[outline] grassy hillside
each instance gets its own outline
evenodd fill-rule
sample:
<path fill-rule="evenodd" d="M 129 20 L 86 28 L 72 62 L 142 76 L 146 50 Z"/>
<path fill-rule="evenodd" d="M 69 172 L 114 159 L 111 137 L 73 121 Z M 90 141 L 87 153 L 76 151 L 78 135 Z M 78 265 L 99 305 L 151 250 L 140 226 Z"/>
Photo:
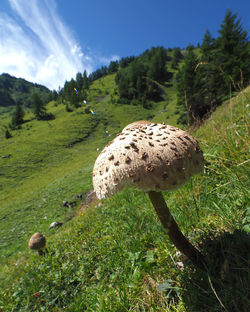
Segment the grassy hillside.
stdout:
<path fill-rule="evenodd" d="M 80 210 L 80 200 L 76 197 L 81 193 L 85 197 L 86 192 L 91 189 L 91 173 L 94 161 L 102 148 L 128 123 L 141 119 L 176 124 L 175 94 L 173 89 L 167 87 L 164 101 L 154 104 L 150 110 L 137 106 L 112 104 L 111 98 L 114 88 L 114 76 L 110 75 L 95 81 L 91 88 L 88 104 L 96 112 L 94 116 L 84 113 L 84 106 L 71 113 L 65 113 L 65 107 L 51 102 L 48 110 L 57 117 L 51 121 L 31 121 L 24 124 L 23 129 L 13 132 L 13 137 L 7 140 L 2 136 L 0 142 L 1 157 L 0 242 L 1 265 L 0 274 L 0 308 L 4 311 L 193 311 L 247 311 L 249 287 L 248 273 L 249 269 L 249 240 L 248 183 L 249 171 L 248 152 L 250 88 L 219 108 L 205 124 L 194 133 L 201 144 L 207 162 L 204 174 L 194 178 L 180 190 L 165 196 L 171 210 L 182 230 L 204 253 L 210 268 L 206 274 L 196 270 L 176 252 L 158 221 L 146 194 L 136 190 L 126 189 L 109 199 L 93 205 L 86 211 Z M 42 258 L 27 249 L 28 237 L 37 230 L 44 233 L 47 238 L 48 253 Z M 48 225 L 54 221 L 64 221 L 64 225 L 56 230 L 49 230 Z M 63 199 L 72 202 L 71 208 L 62 206 Z M 0 120 L 1 125 L 7 124 L 8 116 Z M 78 216 L 71 219 L 77 210 Z"/>
<path fill-rule="evenodd" d="M 42 231 L 47 233 L 49 224 L 56 220 L 66 221 L 74 214 L 75 209 L 79 202 L 76 198 L 79 193 L 83 195 L 92 188 L 91 173 L 94 161 L 101 149 L 127 124 L 136 120 L 154 118 L 158 120 L 166 121 L 167 113 L 170 117 L 175 105 L 175 100 L 173 95 L 173 101 L 169 100 L 171 95 L 166 96 L 169 99 L 155 104 L 151 110 L 145 109 L 139 106 L 113 104 L 110 100 L 115 88 L 114 75 L 109 75 L 94 82 L 90 87 L 88 103 L 94 111 L 95 115 L 88 114 L 84 112 L 86 105 L 70 113 L 65 111 L 65 105 L 55 105 L 54 101 L 47 105 L 47 110 L 55 116 L 55 120 L 45 121 L 38 121 L 34 119 L 31 113 L 24 116 L 26 120 L 21 130 L 12 131 L 12 138 L 6 140 L 4 134 L 4 125 L 8 125 L 10 118 L 8 114 L 2 114 L 0 121 L 0 191 L 0 261 L 14 253 L 26 249 L 26 243 L 29 236 L 35 231 Z M 66 208 L 62 205 L 63 200 L 73 201 L 72 209 Z"/>

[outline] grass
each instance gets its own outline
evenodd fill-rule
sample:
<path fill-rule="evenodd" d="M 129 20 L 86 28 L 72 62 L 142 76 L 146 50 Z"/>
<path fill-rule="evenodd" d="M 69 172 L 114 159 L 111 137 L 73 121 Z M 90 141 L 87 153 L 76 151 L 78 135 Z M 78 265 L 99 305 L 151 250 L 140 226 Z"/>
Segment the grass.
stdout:
<path fill-rule="evenodd" d="M 155 103 L 150 111 L 139 106 L 112 104 L 110 99 L 115 87 L 114 75 L 110 75 L 95 81 L 91 86 L 88 96 L 88 103 L 94 110 L 95 116 L 84 113 L 84 106 L 70 113 L 66 113 L 64 105 L 55 105 L 54 101 L 47 105 L 47 110 L 55 116 L 55 120 L 45 121 L 36 121 L 31 113 L 27 113 L 21 130 L 11 131 L 13 137 L 6 140 L 4 134 L 4 128 L 10 121 L 9 113 L 2 113 L 0 121 L 0 148 L 1 152 L 0 160 L 0 263 L 15 253 L 26 249 L 27 238 L 35 231 L 41 231 L 50 236 L 48 229 L 49 224 L 55 221 L 66 222 L 72 217 L 79 202 L 76 197 L 80 194 L 84 195 L 92 188 L 91 173 L 94 162 L 99 152 L 124 126 L 133 121 L 143 119 L 148 119 L 156 116 L 161 109 L 162 103 Z M 63 200 L 75 202 L 71 209 L 66 209 L 62 204 Z"/>
<path fill-rule="evenodd" d="M 112 89 L 112 78 L 103 79 L 101 88 L 96 85 L 88 102 L 93 108 L 98 119 L 98 125 L 87 122 L 94 127 L 90 135 L 85 136 L 82 130 L 79 142 L 68 148 L 72 141 L 69 134 L 77 129 L 86 129 L 81 123 L 73 122 L 74 118 L 82 115 L 79 110 L 68 115 L 72 120 L 69 126 L 63 128 L 63 112 L 61 106 L 51 108 L 55 115 L 53 137 L 65 136 L 67 144 L 56 146 L 52 142 L 50 152 L 44 155 L 50 165 L 39 164 L 38 171 L 34 164 L 29 164 L 24 172 L 17 165 L 17 176 L 23 174 L 21 183 L 16 187 L 14 177 L 6 187 L 1 208 L 1 222 L 1 236 L 5 237 L 1 251 L 4 255 L 0 272 L 0 310 L 5 311 L 176 311 L 247 311 L 249 304 L 249 226 L 250 222 L 249 207 L 249 141 L 249 116 L 250 88 L 220 107 L 194 134 L 200 143 L 205 155 L 206 165 L 204 174 L 195 177 L 179 191 L 164 195 L 171 211 L 182 230 L 196 246 L 202 250 L 208 263 L 208 271 L 204 273 L 196 269 L 178 254 L 168 239 L 146 195 L 138 190 L 126 189 L 106 200 L 94 204 L 86 211 L 78 210 L 78 216 L 70 219 L 80 205 L 75 196 L 80 193 L 85 194 L 91 187 L 91 169 L 100 149 L 126 124 L 137 119 L 147 119 L 149 115 L 154 115 L 152 120 L 162 122 L 165 117 L 161 112 L 165 104 L 161 103 L 150 111 L 134 106 L 113 105 L 105 92 Z M 47 239 L 47 254 L 41 258 L 26 247 L 28 237 L 35 231 L 42 231 Z M 21 137 L 36 129 L 33 140 L 49 126 L 43 123 L 33 121 L 32 129 L 23 131 L 22 136 L 14 135 L 13 140 L 18 143 Z M 67 221 L 60 229 L 48 231 L 48 226 L 55 218 Z M 76 203 L 70 212 L 61 205 L 64 198 Z M 7 153 L 12 153 L 17 147 L 12 144 L 8 146 Z M 35 156 L 39 154 L 39 144 L 33 146 Z M 10 162 L 11 158 L 0 160 Z M 15 238 L 18 232 L 20 242 Z M 170 101 L 169 106 L 174 105 L 174 101 Z M 112 137 L 106 134 L 107 129 Z M 48 131 L 45 138 L 50 136 Z"/>

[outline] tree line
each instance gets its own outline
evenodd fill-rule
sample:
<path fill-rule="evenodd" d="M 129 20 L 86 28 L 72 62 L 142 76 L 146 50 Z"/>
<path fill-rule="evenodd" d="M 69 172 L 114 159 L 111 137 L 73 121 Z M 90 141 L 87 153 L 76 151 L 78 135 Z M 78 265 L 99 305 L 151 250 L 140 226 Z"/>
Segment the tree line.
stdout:
<path fill-rule="evenodd" d="M 192 124 L 208 116 L 211 112 L 234 92 L 240 90 L 248 85 L 250 81 L 250 45 L 247 33 L 242 27 L 239 19 L 237 19 L 237 14 L 233 14 L 229 9 L 226 14 L 218 32 L 220 33 L 217 39 L 213 38 L 208 30 L 206 31 L 201 44 L 198 50 L 191 46 L 186 49 L 184 62 L 178 72 L 177 78 L 178 82 L 177 87 L 178 104 L 182 113 L 179 121 L 182 123 Z"/>

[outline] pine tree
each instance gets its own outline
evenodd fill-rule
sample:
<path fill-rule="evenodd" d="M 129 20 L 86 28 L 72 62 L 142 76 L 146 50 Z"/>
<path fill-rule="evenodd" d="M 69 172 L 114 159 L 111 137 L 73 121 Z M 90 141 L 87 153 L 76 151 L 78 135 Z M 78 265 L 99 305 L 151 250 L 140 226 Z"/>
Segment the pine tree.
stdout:
<path fill-rule="evenodd" d="M 178 81 L 177 90 L 178 101 L 178 105 L 182 106 L 184 108 L 184 112 L 181 116 L 180 120 L 181 122 L 190 124 L 194 122 L 195 118 L 199 116 L 196 112 L 199 105 L 199 96 L 197 92 L 199 87 L 197 87 L 198 81 L 195 74 L 195 71 L 197 67 L 197 56 L 195 55 L 193 46 L 188 46 L 184 64 L 182 68 L 179 72 L 177 77 Z"/>
<path fill-rule="evenodd" d="M 199 102 L 200 102 L 198 114 L 200 118 L 201 118 L 208 113 L 212 112 L 216 106 L 220 104 L 223 98 L 223 91 L 225 88 L 225 83 L 223 73 L 220 68 L 216 65 L 216 46 L 215 41 L 212 37 L 208 29 L 205 33 L 201 46 L 201 54 L 200 61 L 196 68 L 196 79 L 199 84 Z"/>
<path fill-rule="evenodd" d="M 148 76 L 154 80 L 159 81 L 157 82 L 162 82 L 166 80 L 168 78 L 169 74 L 166 69 L 166 64 L 167 56 L 166 51 L 164 48 L 160 47 L 156 49 L 155 48 L 155 52 L 152 56 L 150 60 L 149 65 Z"/>
<path fill-rule="evenodd" d="M 31 95 L 31 103 L 33 110 L 34 116 L 35 114 L 36 119 L 40 120 L 45 118 L 46 114 L 46 109 L 45 104 L 42 100 L 39 94 L 35 92 Z"/>
<path fill-rule="evenodd" d="M 231 84 L 233 90 L 238 89 L 239 85 L 245 86 L 249 83 L 250 77 L 250 48 L 247 36 L 247 32 L 242 29 L 239 18 L 237 21 L 237 14 L 233 14 L 229 9 L 226 14 L 223 22 L 219 31 L 220 36 L 218 38 L 216 42 L 217 46 L 217 66 L 219 66 L 223 72 L 227 80 L 228 84 Z"/>
<path fill-rule="evenodd" d="M 79 92 L 82 90 L 83 86 L 83 77 L 81 73 L 79 71 L 76 75 L 76 87 Z"/>
<path fill-rule="evenodd" d="M 86 69 L 83 74 L 83 88 L 84 90 L 88 90 L 89 88 L 89 81 Z"/>
<path fill-rule="evenodd" d="M 182 58 L 183 60 L 183 54 L 182 56 L 180 48 L 175 48 L 173 51 L 173 57 L 171 62 L 171 66 L 173 69 L 177 69 L 177 67 L 179 63 L 181 60 Z"/>
<path fill-rule="evenodd" d="M 22 109 L 22 104 L 21 102 L 17 102 L 16 104 L 16 108 L 14 112 L 11 120 L 10 127 L 12 129 L 20 128 L 22 123 L 25 121 L 23 119 L 25 114 L 23 108 Z"/>
<path fill-rule="evenodd" d="M 201 51 L 202 55 L 201 59 L 203 63 L 204 62 L 208 63 L 212 61 L 213 61 L 213 56 L 215 49 L 215 41 L 212 37 L 210 32 L 208 31 L 210 30 L 206 30 L 201 46 Z"/>

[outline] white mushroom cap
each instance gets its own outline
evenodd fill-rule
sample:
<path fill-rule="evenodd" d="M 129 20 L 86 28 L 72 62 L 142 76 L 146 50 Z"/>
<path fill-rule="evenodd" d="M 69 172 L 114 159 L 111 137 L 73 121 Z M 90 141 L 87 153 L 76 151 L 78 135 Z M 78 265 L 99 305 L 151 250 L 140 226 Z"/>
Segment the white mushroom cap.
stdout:
<path fill-rule="evenodd" d="M 29 248 L 33 250 L 38 250 L 44 248 L 46 243 L 46 238 L 42 234 L 37 232 L 38 233 L 33 234 L 30 239 L 28 243 Z"/>
<path fill-rule="evenodd" d="M 134 186 L 145 191 L 161 191 L 172 190 L 177 188 L 188 181 L 193 174 L 199 173 L 203 170 L 204 160 L 203 155 L 196 140 L 186 132 L 175 127 L 162 124 L 151 123 L 147 121 L 139 121 L 126 126 L 120 134 L 110 143 L 105 147 L 96 160 L 93 171 L 93 184 L 97 197 L 100 199 L 108 197 L 120 190 L 126 186 Z"/>

